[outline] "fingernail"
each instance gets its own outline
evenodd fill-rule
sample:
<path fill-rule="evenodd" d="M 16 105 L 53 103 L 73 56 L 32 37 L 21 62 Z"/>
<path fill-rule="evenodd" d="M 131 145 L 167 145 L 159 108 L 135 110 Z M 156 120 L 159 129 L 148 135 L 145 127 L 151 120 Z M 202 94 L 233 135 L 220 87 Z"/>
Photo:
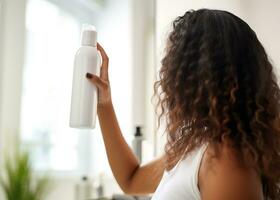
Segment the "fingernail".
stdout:
<path fill-rule="evenodd" d="M 92 74 L 88 73 L 86 73 L 86 78 L 92 79 L 91 78 L 94 76 Z"/>

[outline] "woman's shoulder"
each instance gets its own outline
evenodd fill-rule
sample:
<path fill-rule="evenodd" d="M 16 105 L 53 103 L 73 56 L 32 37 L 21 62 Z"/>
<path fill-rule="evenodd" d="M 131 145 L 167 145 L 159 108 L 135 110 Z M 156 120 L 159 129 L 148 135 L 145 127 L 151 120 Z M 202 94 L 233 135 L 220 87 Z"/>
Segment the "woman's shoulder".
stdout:
<path fill-rule="evenodd" d="M 201 164 L 199 172 L 198 183 L 202 196 L 207 196 L 206 200 L 207 199 L 262 199 L 262 187 L 260 177 L 257 171 L 252 167 L 245 165 L 241 162 L 241 154 L 232 147 L 226 143 L 221 143 L 214 145 L 208 145 L 201 162 Z"/>

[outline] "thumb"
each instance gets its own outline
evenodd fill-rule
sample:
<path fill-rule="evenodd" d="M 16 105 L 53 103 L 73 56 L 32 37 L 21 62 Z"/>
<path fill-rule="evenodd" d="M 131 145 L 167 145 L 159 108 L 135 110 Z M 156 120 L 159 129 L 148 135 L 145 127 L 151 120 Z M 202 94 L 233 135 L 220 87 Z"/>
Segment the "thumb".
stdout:
<path fill-rule="evenodd" d="M 95 85 L 100 89 L 103 89 L 106 84 L 102 79 L 95 75 L 90 73 L 87 73 L 86 76 L 87 79 L 89 79 L 89 81 Z"/>

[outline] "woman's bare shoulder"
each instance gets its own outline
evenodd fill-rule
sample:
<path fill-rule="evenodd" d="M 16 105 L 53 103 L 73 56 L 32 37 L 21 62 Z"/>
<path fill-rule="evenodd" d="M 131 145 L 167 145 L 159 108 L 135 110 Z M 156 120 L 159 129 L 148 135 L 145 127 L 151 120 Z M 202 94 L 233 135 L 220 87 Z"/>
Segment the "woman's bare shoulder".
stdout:
<path fill-rule="evenodd" d="M 241 157 L 239 153 L 233 148 L 226 144 L 220 144 L 215 146 L 215 148 L 211 145 L 209 145 L 203 157 L 200 168 L 199 173 L 199 187 L 203 200 L 225 199 L 229 200 L 234 199 L 244 200 L 250 199 L 259 200 L 263 199 L 262 191 L 262 187 L 260 177 L 257 172 L 253 167 L 249 167 L 245 165 L 240 162 Z"/>

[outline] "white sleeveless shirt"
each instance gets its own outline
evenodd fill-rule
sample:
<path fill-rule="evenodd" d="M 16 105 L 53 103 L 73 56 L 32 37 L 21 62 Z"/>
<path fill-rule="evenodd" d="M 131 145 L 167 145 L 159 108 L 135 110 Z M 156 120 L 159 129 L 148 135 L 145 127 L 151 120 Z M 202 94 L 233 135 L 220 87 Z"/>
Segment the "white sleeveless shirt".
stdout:
<path fill-rule="evenodd" d="M 200 193 L 198 187 L 198 174 L 202 158 L 207 146 L 208 145 L 203 145 L 200 147 L 195 149 L 187 155 L 184 159 L 180 159 L 176 165 L 169 171 L 165 171 L 161 180 L 151 200 L 201 200 Z"/>

